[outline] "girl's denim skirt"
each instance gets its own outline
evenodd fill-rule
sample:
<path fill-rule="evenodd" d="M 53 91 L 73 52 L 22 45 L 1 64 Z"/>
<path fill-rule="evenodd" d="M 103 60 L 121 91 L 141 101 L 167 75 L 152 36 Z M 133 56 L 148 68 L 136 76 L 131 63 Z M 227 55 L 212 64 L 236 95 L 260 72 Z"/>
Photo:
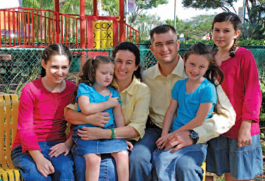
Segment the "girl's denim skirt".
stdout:
<path fill-rule="evenodd" d="M 72 137 L 74 142 L 73 154 L 75 155 L 84 156 L 88 154 L 104 154 L 118 152 L 123 151 L 127 151 L 127 145 L 125 140 L 123 139 L 110 139 L 90 140 L 82 140 L 78 135 L 78 134 L 77 130 L 81 128 L 74 127 L 74 133 Z"/>
<path fill-rule="evenodd" d="M 263 166 L 262 151 L 260 143 L 260 135 L 259 134 L 252 136 L 252 145 L 247 145 L 241 148 L 237 146 L 237 139 L 233 139 L 222 136 L 212 139 L 208 142 L 208 146 L 206 162 L 208 172 L 214 173 L 219 176 L 223 175 L 225 173 L 231 173 L 232 177 L 236 179 L 241 180 L 252 179 L 259 175 L 263 173 Z"/>

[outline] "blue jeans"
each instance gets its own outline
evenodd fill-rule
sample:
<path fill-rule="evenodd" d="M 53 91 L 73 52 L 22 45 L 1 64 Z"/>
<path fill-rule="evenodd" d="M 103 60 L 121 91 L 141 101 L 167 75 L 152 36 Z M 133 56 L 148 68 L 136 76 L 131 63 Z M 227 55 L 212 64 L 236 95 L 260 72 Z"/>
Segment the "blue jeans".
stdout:
<path fill-rule="evenodd" d="M 117 179 L 117 175 L 116 170 L 115 161 L 111 155 L 109 154 L 102 154 L 101 157 L 100 170 L 99 181 L 116 181 Z M 86 166 L 84 157 L 76 155 L 74 155 L 75 169 L 75 177 L 77 181 L 85 181 L 85 174 Z"/>
<path fill-rule="evenodd" d="M 206 158 L 207 148 L 206 144 L 195 144 L 197 145 L 192 145 L 182 148 L 175 152 L 171 154 L 171 149 L 167 151 L 158 149 L 154 152 L 153 161 L 154 165 L 153 174 L 153 180 L 166 181 L 201 181 L 203 178 L 203 169 L 200 167 L 205 159 Z"/>
<path fill-rule="evenodd" d="M 41 149 L 41 152 L 45 158 L 49 160 L 52 164 L 55 170 L 55 173 L 51 174 L 47 177 L 45 177 L 38 171 L 35 163 L 30 154 L 26 154 L 22 153 L 22 147 L 21 145 L 14 148 L 11 152 L 11 158 L 14 166 L 18 168 L 19 168 L 20 172 L 22 176 L 25 181 L 74 181 L 73 165 L 72 156 L 70 152 L 66 157 L 62 154 L 57 157 L 51 157 L 48 155 L 50 152 L 50 148 L 55 145 L 59 143 L 55 142 L 40 142 L 38 143 Z"/>
<path fill-rule="evenodd" d="M 131 150 L 129 163 L 130 167 L 130 181 L 142 181 L 153 180 L 151 179 L 152 161 L 152 154 L 157 148 L 156 143 L 157 139 L 161 137 L 162 129 L 155 127 L 153 128 L 146 128 L 144 137 L 136 143 L 135 144 L 133 149 Z"/>

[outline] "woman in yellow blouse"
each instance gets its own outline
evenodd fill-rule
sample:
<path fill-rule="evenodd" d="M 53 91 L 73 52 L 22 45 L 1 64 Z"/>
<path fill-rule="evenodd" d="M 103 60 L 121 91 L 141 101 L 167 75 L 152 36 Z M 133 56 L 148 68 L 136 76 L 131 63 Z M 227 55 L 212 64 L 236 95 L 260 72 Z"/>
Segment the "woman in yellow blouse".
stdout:
<path fill-rule="evenodd" d="M 96 127 L 83 127 L 79 132 L 79 136 L 84 140 L 104 139 L 119 138 L 130 140 L 133 144 L 134 143 L 144 136 L 146 123 L 149 112 L 150 99 L 151 95 L 148 86 L 141 82 L 140 55 L 139 49 L 132 43 L 128 42 L 123 42 L 116 46 L 113 52 L 113 57 L 115 60 L 115 81 L 122 100 L 122 110 L 125 120 L 125 127 L 119 127 L 114 129 L 114 133 L 111 129 L 103 129 Z M 65 116 L 67 121 L 73 124 L 83 124 L 90 123 L 101 127 L 109 121 L 108 113 L 98 113 L 93 115 L 87 116 L 75 111 L 74 108 L 68 107 Z M 108 178 L 107 180 L 116 180 L 117 177 L 115 172 L 113 159 L 105 155 L 102 159 L 99 181 Z M 77 180 L 85 180 L 85 162 L 83 158 L 77 155 L 74 158 L 76 168 L 75 173 Z"/>

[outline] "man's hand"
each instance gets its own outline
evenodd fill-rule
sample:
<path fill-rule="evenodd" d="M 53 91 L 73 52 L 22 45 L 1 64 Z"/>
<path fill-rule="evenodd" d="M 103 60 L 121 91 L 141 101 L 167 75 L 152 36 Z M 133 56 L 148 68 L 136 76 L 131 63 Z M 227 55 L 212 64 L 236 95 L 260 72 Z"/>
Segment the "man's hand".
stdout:
<path fill-rule="evenodd" d="M 190 137 L 190 132 L 188 131 L 179 131 L 179 133 L 176 129 L 176 131 L 172 132 L 168 138 L 165 145 L 165 149 L 166 151 L 172 148 L 171 153 L 175 152 L 181 148 L 192 145 L 193 143 L 191 138 Z M 174 147 L 176 148 L 173 148 Z"/>

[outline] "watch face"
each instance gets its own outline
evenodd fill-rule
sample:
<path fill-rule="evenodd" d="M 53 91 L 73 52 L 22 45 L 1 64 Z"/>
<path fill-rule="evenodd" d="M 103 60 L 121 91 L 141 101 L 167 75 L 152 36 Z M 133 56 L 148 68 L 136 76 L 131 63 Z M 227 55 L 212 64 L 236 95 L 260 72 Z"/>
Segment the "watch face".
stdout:
<path fill-rule="evenodd" d="M 198 137 L 198 133 L 197 133 L 193 131 L 192 133 L 191 131 L 190 137 L 193 139 L 197 139 Z"/>

